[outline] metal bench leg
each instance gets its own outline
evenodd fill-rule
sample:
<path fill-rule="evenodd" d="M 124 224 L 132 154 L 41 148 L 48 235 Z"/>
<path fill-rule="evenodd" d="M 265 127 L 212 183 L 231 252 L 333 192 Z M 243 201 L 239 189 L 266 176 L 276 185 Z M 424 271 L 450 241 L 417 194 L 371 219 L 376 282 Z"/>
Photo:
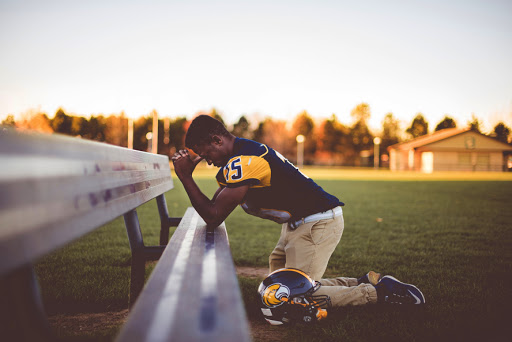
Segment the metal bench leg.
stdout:
<path fill-rule="evenodd" d="M 132 210 L 124 215 L 124 219 L 127 232 L 132 253 L 131 268 L 130 294 L 129 301 L 130 308 L 134 304 L 144 285 L 145 265 L 144 247 L 142 235 L 136 210 Z"/>
<path fill-rule="evenodd" d="M 161 223 L 160 238 L 160 246 L 144 246 L 143 238 L 137 213 L 135 209 L 128 212 L 124 215 L 124 219 L 132 254 L 131 267 L 130 296 L 129 302 L 130 308 L 132 307 L 143 288 L 145 275 L 145 262 L 149 260 L 158 260 L 162 254 L 169 239 L 169 226 L 177 226 L 180 222 L 182 218 L 173 218 L 169 217 L 166 201 L 163 194 L 156 198 Z"/>
<path fill-rule="evenodd" d="M 0 327 L 0 335 L 2 340 L 9 341 L 53 341 L 55 338 L 51 332 L 49 324 L 43 306 L 39 288 L 35 274 L 32 265 L 27 265 L 4 276 L 0 279 L 0 318 L 1 322 Z"/>
<path fill-rule="evenodd" d="M 169 238 L 169 228 L 172 226 L 178 226 L 182 218 L 173 217 L 169 217 L 169 215 L 165 197 L 164 193 L 156 198 L 161 223 L 160 238 L 160 245 L 167 245 Z"/>

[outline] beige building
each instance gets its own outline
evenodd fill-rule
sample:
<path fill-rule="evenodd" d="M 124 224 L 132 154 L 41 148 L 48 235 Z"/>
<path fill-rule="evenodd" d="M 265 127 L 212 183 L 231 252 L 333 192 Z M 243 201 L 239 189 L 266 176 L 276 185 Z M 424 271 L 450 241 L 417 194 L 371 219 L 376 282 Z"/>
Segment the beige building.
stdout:
<path fill-rule="evenodd" d="M 419 137 L 415 139 L 388 147 L 391 171 L 406 170 L 413 170 L 428 173 L 435 171 L 503 171 L 505 167 L 505 161 L 504 152 L 512 151 L 512 146 L 503 143 L 474 131 L 467 129 L 450 128 L 438 131 L 432 134 Z"/>

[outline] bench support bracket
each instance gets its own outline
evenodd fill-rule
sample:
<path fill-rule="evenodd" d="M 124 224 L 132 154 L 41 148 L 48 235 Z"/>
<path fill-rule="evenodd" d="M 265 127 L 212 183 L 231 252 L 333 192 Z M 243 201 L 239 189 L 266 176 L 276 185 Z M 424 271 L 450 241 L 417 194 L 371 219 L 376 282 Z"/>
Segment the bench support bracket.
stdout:
<path fill-rule="evenodd" d="M 160 236 L 160 246 L 145 246 L 136 209 L 131 210 L 124 215 L 124 219 L 127 232 L 132 253 L 131 268 L 130 295 L 129 304 L 131 309 L 144 286 L 145 270 L 145 265 L 146 261 L 150 261 L 159 260 L 166 246 L 169 239 L 169 228 L 172 226 L 178 226 L 182 218 L 173 218 L 169 217 L 167 206 L 164 193 L 156 198 L 161 223 Z"/>

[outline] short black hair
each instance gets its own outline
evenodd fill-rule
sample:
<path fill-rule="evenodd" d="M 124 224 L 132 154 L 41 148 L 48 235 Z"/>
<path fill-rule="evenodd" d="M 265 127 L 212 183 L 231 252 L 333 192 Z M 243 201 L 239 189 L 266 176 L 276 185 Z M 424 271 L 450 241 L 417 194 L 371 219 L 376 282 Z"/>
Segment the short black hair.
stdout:
<path fill-rule="evenodd" d="M 198 115 L 192 122 L 186 134 L 185 143 L 186 148 L 193 148 L 198 145 L 211 143 L 213 135 L 228 136 L 230 135 L 225 126 L 221 122 L 214 118 L 210 116 L 206 115 Z"/>

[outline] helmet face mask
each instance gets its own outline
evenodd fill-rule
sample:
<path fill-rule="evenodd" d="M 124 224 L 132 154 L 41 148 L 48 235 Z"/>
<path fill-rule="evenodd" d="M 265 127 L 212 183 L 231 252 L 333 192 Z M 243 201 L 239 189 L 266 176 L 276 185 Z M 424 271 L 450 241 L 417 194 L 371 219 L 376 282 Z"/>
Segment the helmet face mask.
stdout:
<path fill-rule="evenodd" d="M 330 308 L 330 298 L 327 296 L 313 296 L 313 293 L 321 286 L 320 283 L 314 281 L 306 274 L 300 270 L 291 268 L 284 268 L 276 271 L 270 274 L 260 285 L 258 289 L 262 302 L 261 310 L 266 319 L 270 324 L 279 325 L 286 323 L 312 323 L 327 317 L 327 312 L 324 308 Z"/>

